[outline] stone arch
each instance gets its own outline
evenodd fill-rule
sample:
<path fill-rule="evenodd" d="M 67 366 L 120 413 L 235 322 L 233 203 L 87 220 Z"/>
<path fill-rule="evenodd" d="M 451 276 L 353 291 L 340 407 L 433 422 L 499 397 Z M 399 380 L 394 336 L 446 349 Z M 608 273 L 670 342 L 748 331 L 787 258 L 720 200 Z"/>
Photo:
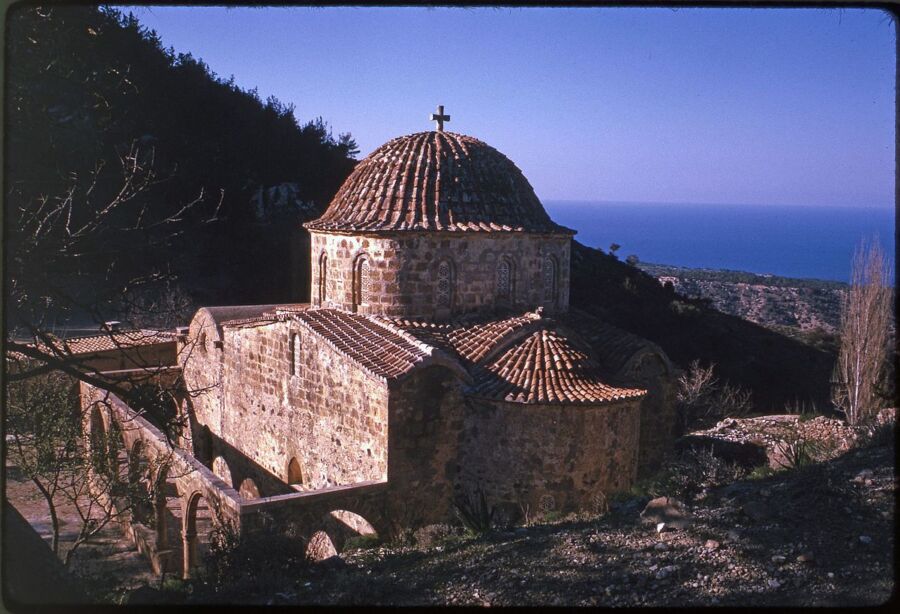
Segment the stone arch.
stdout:
<path fill-rule="evenodd" d="M 232 474 L 230 467 L 224 457 L 220 456 L 216 456 L 212 463 L 212 472 L 226 483 L 229 487 L 233 487 Z"/>
<path fill-rule="evenodd" d="M 166 550 L 172 545 L 176 545 L 179 540 L 178 532 L 182 527 L 183 518 L 181 500 L 176 481 L 169 479 L 170 466 L 166 463 L 159 467 L 153 480 L 154 486 L 153 490 L 154 498 L 153 504 L 156 524 L 157 544 L 157 550 Z"/>
<path fill-rule="evenodd" d="M 329 511 L 323 518 L 321 527 L 310 536 L 307 548 L 307 556 L 314 560 L 321 560 L 342 552 L 348 540 L 355 537 L 371 535 L 377 538 L 379 535 L 374 525 L 362 515 L 352 511 L 341 509 Z"/>
<path fill-rule="evenodd" d="M 110 415 L 107 427 L 107 435 L 106 440 L 108 448 L 109 473 L 109 477 L 117 484 L 117 488 L 128 484 L 129 462 L 129 451 L 124 432 L 114 417 Z"/>
<path fill-rule="evenodd" d="M 254 480 L 248 477 L 243 480 L 240 484 L 239 491 L 240 496 L 244 499 L 255 499 L 260 498 L 261 494 Z"/>
<path fill-rule="evenodd" d="M 559 297 L 559 260 L 554 254 L 545 254 L 542 259 L 542 268 L 541 272 L 542 282 L 542 299 L 545 305 L 556 305 Z"/>
<path fill-rule="evenodd" d="M 320 255 L 318 261 L 318 303 L 320 306 L 325 304 L 327 297 L 327 272 L 328 258 L 327 253 L 323 250 Z"/>
<path fill-rule="evenodd" d="M 213 446 L 212 433 L 207 425 L 198 423 L 193 432 L 193 456 L 204 465 L 211 468 L 213 460 Z"/>
<path fill-rule="evenodd" d="M 129 489 L 132 500 L 132 513 L 135 520 L 147 526 L 155 523 L 153 507 L 154 503 L 152 499 L 154 492 L 154 486 L 150 473 L 151 465 L 143 439 L 137 438 L 133 443 L 128 454 L 126 483 Z"/>
<path fill-rule="evenodd" d="M 511 257 L 504 255 L 497 260 L 495 280 L 495 294 L 498 301 L 503 302 L 513 302 L 515 296 L 516 276 L 516 269 L 515 264 Z"/>
<path fill-rule="evenodd" d="M 287 467 L 287 483 L 290 485 L 304 485 L 304 477 L 305 477 L 300 464 L 296 457 L 292 457 L 288 462 Z"/>
<path fill-rule="evenodd" d="M 214 520 L 213 511 L 207 499 L 201 491 L 195 491 L 187 499 L 187 503 L 184 507 L 183 530 L 182 534 L 183 540 L 183 578 L 189 579 L 192 573 L 202 564 L 204 556 L 208 550 L 210 533 L 214 527 Z"/>
<path fill-rule="evenodd" d="M 306 555 L 308 559 L 315 561 L 323 560 L 334 556 L 338 553 L 337 549 L 328 533 L 322 529 L 313 533 L 309 538 L 306 550 Z"/>
<path fill-rule="evenodd" d="M 101 402 L 95 402 L 91 404 L 89 412 L 89 444 L 91 452 L 91 459 L 94 471 L 106 471 L 108 468 L 109 449 L 107 428 L 100 408 Z"/>
<path fill-rule="evenodd" d="M 371 296 L 371 264 L 369 256 L 364 252 L 357 255 L 353 263 L 352 298 L 353 310 L 356 311 L 360 306 L 364 306 L 369 304 Z"/>

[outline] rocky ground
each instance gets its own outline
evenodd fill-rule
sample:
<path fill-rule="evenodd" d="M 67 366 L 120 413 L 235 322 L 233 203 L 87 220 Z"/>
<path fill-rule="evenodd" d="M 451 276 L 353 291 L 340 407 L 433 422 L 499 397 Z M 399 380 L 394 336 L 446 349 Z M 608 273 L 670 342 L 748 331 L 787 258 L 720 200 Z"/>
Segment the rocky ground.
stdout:
<path fill-rule="evenodd" d="M 202 585 L 167 581 L 164 594 L 144 586 L 138 600 L 153 602 L 357 605 L 460 605 L 493 606 L 531 605 L 670 606 L 730 605 L 735 606 L 874 605 L 888 601 L 894 589 L 894 524 L 896 483 L 893 438 L 882 437 L 868 444 L 855 438 L 855 447 L 837 450 L 830 460 L 809 463 L 802 468 L 745 472 L 740 480 L 711 479 L 708 469 L 695 476 L 696 488 L 678 491 L 684 502 L 662 498 L 646 508 L 667 482 L 657 481 L 641 496 L 634 494 L 611 501 L 608 514 L 543 520 L 527 526 L 477 536 L 457 530 L 418 531 L 416 545 L 396 545 L 350 550 L 320 563 L 290 566 L 272 575 L 271 571 L 243 570 L 236 581 L 227 580 L 217 593 Z M 134 572 L 131 579 L 118 585 L 160 584 Z M 822 419 L 808 427 L 806 433 L 821 432 L 829 424 Z M 722 433 L 739 430 L 727 420 Z"/>
<path fill-rule="evenodd" d="M 676 501 L 662 499 L 664 518 L 643 512 L 651 496 L 624 498 L 613 503 L 608 514 L 581 519 L 571 518 L 477 536 L 433 535 L 428 545 L 384 547 L 350 551 L 296 572 L 276 591 L 220 593 L 215 600 L 276 604 L 543 606 L 700 606 L 704 605 L 761 606 L 844 606 L 881 604 L 890 598 L 894 587 L 894 499 L 896 487 L 893 439 L 856 447 L 830 460 L 795 469 L 753 473 L 754 477 L 700 490 L 680 507 Z"/>

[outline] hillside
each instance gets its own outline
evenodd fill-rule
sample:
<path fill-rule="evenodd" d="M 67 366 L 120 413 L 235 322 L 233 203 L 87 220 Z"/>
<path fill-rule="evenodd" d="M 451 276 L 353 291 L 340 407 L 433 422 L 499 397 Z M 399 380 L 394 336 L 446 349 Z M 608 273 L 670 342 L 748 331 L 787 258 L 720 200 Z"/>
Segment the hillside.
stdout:
<path fill-rule="evenodd" d="M 189 302 L 207 304 L 283 301 L 303 298 L 284 294 L 301 285 L 290 274 L 304 268 L 288 266 L 299 223 L 319 215 L 355 164 L 356 144 L 348 133 L 335 137 L 321 118 L 299 121 L 292 106 L 271 97 L 266 100 L 213 73 L 200 59 L 163 47 L 159 38 L 130 15 L 85 5 L 38 7 L 19 4 L 8 15 L 6 220 L 9 278 L 30 284 L 9 306 L 38 320 L 45 310 L 112 320 L 140 300 L 171 296 L 173 292 Z M 94 222 L 98 215 L 103 222 L 89 232 L 70 234 L 82 224 Z M 106 212 L 107 205 L 124 195 L 118 206 Z M 122 187 L 127 171 L 133 179 Z M 74 244 L 59 252 L 66 241 Z"/>
<path fill-rule="evenodd" d="M 723 270 L 695 269 L 647 263 L 640 263 L 638 267 L 664 283 L 672 283 L 676 292 L 687 297 L 708 299 L 717 310 L 770 327 L 792 327 L 804 331 L 818 330 L 827 334 L 836 333 L 840 323 L 841 302 L 847 287 L 845 283 L 808 279 L 798 279 Z"/>
<path fill-rule="evenodd" d="M 574 306 L 591 312 L 617 326 L 630 330 L 659 344 L 675 363 L 684 367 L 696 358 L 705 364 L 714 361 L 719 377 L 751 390 L 758 411 L 778 413 L 788 403 L 796 401 L 814 402 L 822 411 L 829 406 L 829 382 L 836 355 L 826 347 L 818 348 L 737 316 L 714 309 L 706 299 L 692 299 L 679 295 L 672 286 L 663 286 L 655 277 L 602 251 L 586 247 L 576 241 L 573 244 L 571 301 Z"/>

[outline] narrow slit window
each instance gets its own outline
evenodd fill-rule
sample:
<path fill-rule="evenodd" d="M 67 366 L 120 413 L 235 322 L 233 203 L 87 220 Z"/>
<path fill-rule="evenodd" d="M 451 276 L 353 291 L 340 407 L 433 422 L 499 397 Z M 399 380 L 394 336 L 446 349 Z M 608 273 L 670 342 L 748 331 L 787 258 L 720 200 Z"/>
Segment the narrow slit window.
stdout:
<path fill-rule="evenodd" d="M 319 280 L 318 296 L 320 305 L 325 303 L 327 296 L 327 255 L 323 252 L 320 257 L 319 262 Z"/>
<path fill-rule="evenodd" d="M 546 256 L 543 261 L 543 298 L 545 302 L 553 302 L 556 298 L 557 294 L 558 276 L 558 268 L 554 256 Z"/>
<path fill-rule="evenodd" d="M 498 298 L 503 299 L 509 299 L 511 295 L 512 281 L 512 266 L 509 260 L 505 258 L 499 262 L 497 269 L 497 276 L 496 285 Z"/>
<path fill-rule="evenodd" d="M 299 333 L 291 333 L 289 344 L 290 348 L 290 375 L 298 375 L 298 368 L 300 357 L 300 337 Z"/>
<path fill-rule="evenodd" d="M 436 286 L 437 304 L 440 307 L 450 307 L 452 298 L 452 267 L 450 263 L 445 260 L 438 265 L 437 274 L 437 288 Z"/>
<path fill-rule="evenodd" d="M 369 268 L 369 262 L 367 257 L 360 257 L 357 262 L 355 269 L 355 282 L 354 286 L 355 302 L 356 306 L 368 304 L 370 300 L 371 290 L 371 278 Z"/>

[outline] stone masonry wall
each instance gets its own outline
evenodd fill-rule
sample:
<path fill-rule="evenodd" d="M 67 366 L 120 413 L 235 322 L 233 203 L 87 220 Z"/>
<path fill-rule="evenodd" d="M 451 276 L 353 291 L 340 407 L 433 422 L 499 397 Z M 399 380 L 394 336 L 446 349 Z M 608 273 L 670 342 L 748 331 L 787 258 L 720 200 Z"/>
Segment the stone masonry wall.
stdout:
<path fill-rule="evenodd" d="M 222 367 L 221 401 L 210 400 L 211 395 L 194 398 L 194 411 L 199 425 L 207 425 L 212 433 L 265 470 L 287 482 L 289 461 L 295 457 L 300 464 L 303 488 L 319 488 L 385 478 L 387 470 L 387 387 L 385 382 L 364 372 L 351 361 L 331 348 L 304 326 L 296 321 L 224 328 L 223 349 L 217 350 Z M 204 362 L 186 367 L 186 381 L 190 372 L 215 373 L 215 355 Z M 300 334 L 300 341 L 295 374 L 291 375 L 290 334 Z"/>
<path fill-rule="evenodd" d="M 391 520 L 401 524 L 417 525 L 449 521 L 452 515 L 453 486 L 459 473 L 459 437 L 463 427 L 464 402 L 461 383 L 454 373 L 442 367 L 430 367 L 415 373 L 399 385 L 392 388 L 390 402 L 390 450 L 388 476 L 390 490 Z"/>
<path fill-rule="evenodd" d="M 549 312 L 568 309 L 570 268 L 570 238 L 566 236 L 541 235 L 517 233 L 471 233 L 451 237 L 444 233 L 395 233 L 375 236 L 349 235 L 311 232 L 311 300 L 313 304 L 366 313 L 399 317 L 440 318 L 455 314 L 492 309 L 499 304 L 528 310 L 542 305 Z M 449 260 L 452 268 L 451 310 L 439 308 L 436 300 L 438 267 L 442 260 Z M 513 264 L 512 301 L 507 303 L 496 297 L 497 264 L 504 256 Z M 355 300 L 354 277 L 360 257 L 369 259 L 368 301 Z M 551 255 L 556 261 L 557 293 L 550 301 L 544 299 L 543 255 Z M 321 302 L 320 263 L 324 254 L 327 258 L 324 293 L 325 301 Z"/>
<path fill-rule="evenodd" d="M 675 438 L 674 434 L 675 424 L 675 394 L 676 382 L 675 378 L 659 355 L 647 353 L 622 376 L 628 381 L 640 386 L 648 391 L 641 403 L 641 416 L 638 461 L 638 476 L 643 477 L 651 474 L 660 468 L 666 454 L 672 450 Z"/>
<path fill-rule="evenodd" d="M 551 511 L 588 510 L 597 505 L 598 498 L 630 487 L 636 477 L 640 412 L 638 399 L 591 407 L 578 406 L 528 405 L 501 402 L 494 403 L 472 400 L 466 416 L 461 455 L 462 476 L 469 489 L 482 488 L 489 504 L 509 504 L 528 507 L 532 513 Z"/>

